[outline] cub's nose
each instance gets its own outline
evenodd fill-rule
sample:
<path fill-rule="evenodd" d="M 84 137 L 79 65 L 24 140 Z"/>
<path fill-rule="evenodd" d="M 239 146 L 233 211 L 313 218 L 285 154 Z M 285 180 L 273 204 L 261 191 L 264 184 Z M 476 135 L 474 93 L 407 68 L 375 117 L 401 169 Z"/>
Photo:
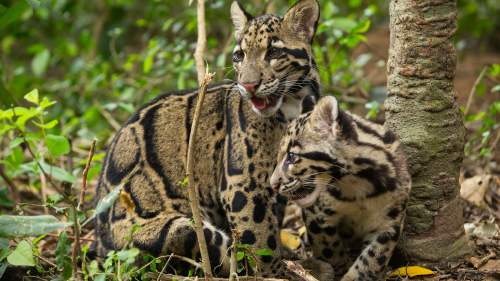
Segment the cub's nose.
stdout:
<path fill-rule="evenodd" d="M 281 178 L 273 173 L 272 177 L 271 175 L 270 183 L 273 190 L 277 192 L 279 189 L 281 182 Z"/>
<path fill-rule="evenodd" d="M 248 93 L 253 93 L 251 94 L 255 93 L 256 90 L 258 85 L 260 84 L 256 82 L 251 82 L 253 83 L 241 83 L 241 87 L 242 85 Z"/>

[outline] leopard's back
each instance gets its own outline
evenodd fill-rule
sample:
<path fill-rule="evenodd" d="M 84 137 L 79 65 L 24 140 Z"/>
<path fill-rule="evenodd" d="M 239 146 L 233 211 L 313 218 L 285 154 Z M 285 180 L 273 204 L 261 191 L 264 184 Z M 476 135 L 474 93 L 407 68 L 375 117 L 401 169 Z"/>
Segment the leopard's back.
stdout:
<path fill-rule="evenodd" d="M 120 196 L 112 207 L 97 218 L 97 237 L 103 249 L 118 249 L 126 245 L 133 224 L 140 225 L 143 221 L 158 218 L 158 224 L 162 223 L 160 218 L 165 218 L 172 214 L 180 213 L 189 216 L 190 212 L 186 190 L 181 183 L 185 176 L 185 164 L 192 117 L 197 99 L 197 91 L 187 91 L 179 93 L 167 94 L 154 100 L 136 112 L 116 135 L 108 149 L 97 189 L 96 201 L 100 200 L 116 187 L 122 186 Z M 213 167 L 221 167 L 223 145 L 225 134 L 223 109 L 225 100 L 234 83 L 228 82 L 209 88 L 201 115 L 199 127 L 202 133 L 197 135 L 197 141 L 200 145 L 195 147 L 195 160 L 196 180 L 203 179 L 205 190 L 214 190 L 220 178 L 220 170 Z M 166 239 L 159 234 L 155 240 L 151 237 L 142 239 L 153 245 L 143 245 L 148 249 L 157 252 L 162 249 L 152 249 L 159 246 L 155 242 Z M 201 192 L 203 204 L 212 204 L 208 192 Z"/>

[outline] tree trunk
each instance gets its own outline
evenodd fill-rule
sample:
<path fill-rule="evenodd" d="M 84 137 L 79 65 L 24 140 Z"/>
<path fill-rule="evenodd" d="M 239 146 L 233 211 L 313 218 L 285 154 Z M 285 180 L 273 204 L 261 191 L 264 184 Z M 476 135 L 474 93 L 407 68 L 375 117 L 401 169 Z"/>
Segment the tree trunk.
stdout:
<path fill-rule="evenodd" d="M 463 227 L 462 205 L 458 195 L 458 182 L 459 168 L 463 158 L 464 138 L 465 132 L 462 115 L 456 102 L 453 80 L 455 76 L 456 56 L 452 41 L 457 22 L 457 9 L 455 0 L 390 0 L 390 46 L 388 64 L 388 96 L 385 102 L 386 118 L 386 126 L 398 134 L 405 148 L 412 177 L 412 192 L 408 203 L 405 230 L 401 243 L 401 247 L 411 261 L 434 261 L 461 256 L 470 251 L 465 238 Z"/>

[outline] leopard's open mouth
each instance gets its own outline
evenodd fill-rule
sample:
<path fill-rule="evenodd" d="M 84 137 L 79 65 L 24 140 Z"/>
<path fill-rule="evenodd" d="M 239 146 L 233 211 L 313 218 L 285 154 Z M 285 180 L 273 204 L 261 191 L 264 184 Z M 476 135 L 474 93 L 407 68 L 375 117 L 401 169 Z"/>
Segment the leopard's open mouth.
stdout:
<path fill-rule="evenodd" d="M 272 107 L 277 106 L 276 105 L 278 101 L 278 96 L 272 95 L 261 97 L 253 96 L 253 94 L 250 98 L 250 99 L 254 107 L 259 110 L 262 111 Z"/>

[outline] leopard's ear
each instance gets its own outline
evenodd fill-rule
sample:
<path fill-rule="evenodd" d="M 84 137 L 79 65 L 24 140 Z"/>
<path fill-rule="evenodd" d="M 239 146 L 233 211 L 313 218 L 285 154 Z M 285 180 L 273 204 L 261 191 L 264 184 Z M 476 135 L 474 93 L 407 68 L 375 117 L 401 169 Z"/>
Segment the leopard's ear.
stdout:
<path fill-rule="evenodd" d="M 311 114 L 311 119 L 312 125 L 315 129 L 325 133 L 331 133 L 335 130 L 336 126 L 335 125 L 337 121 L 338 117 L 339 111 L 338 103 L 335 97 L 331 96 L 323 96 L 315 106 Z"/>
<path fill-rule="evenodd" d="M 237 1 L 233 1 L 233 2 L 230 9 L 231 14 L 231 18 L 233 22 L 235 29 L 235 36 L 237 40 L 239 40 L 245 27 L 245 26 L 253 17 L 242 8 L 241 4 Z"/>
<path fill-rule="evenodd" d="M 308 42 L 312 42 L 318 23 L 320 15 L 320 10 L 319 3 L 315 0 L 300 0 L 288 10 L 284 17 L 283 23 L 287 29 L 287 31 L 298 36 L 302 39 Z"/>

